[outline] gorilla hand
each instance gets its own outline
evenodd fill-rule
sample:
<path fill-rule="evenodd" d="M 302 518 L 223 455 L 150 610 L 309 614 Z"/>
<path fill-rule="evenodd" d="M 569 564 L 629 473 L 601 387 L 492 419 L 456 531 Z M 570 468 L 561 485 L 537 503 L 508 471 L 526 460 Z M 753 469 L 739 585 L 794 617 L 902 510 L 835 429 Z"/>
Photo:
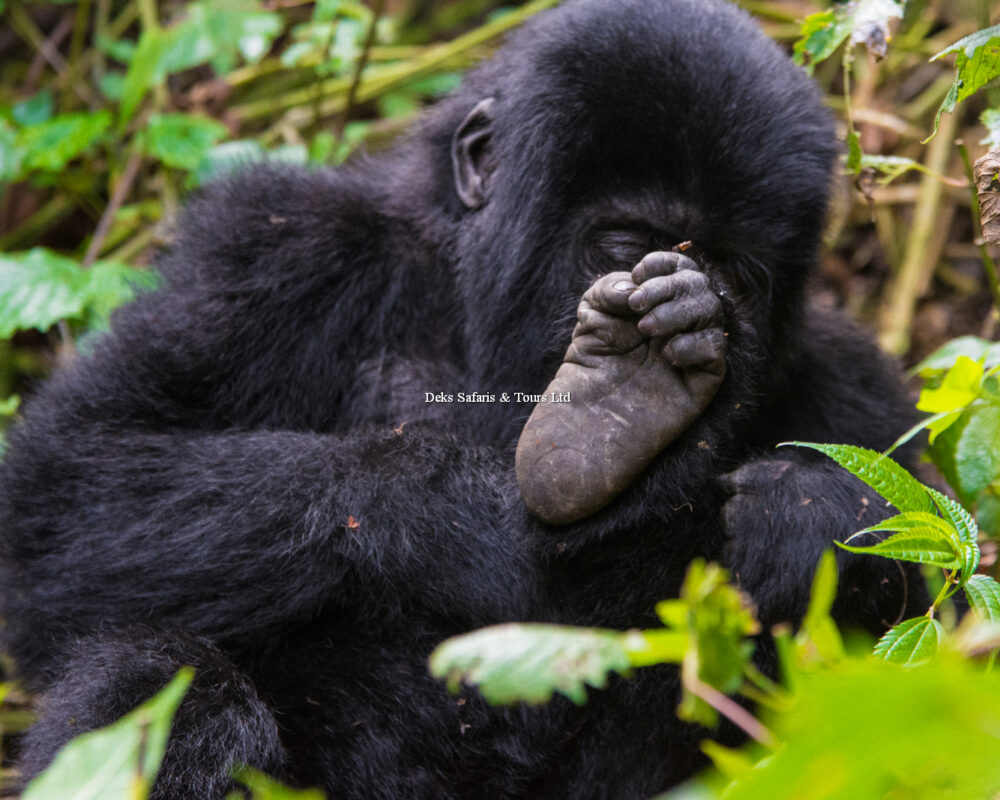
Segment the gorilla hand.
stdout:
<path fill-rule="evenodd" d="M 584 295 L 578 309 L 578 321 L 564 361 L 547 390 L 548 402 L 537 404 L 520 437 L 516 457 L 517 478 L 525 503 L 538 517 L 551 524 L 568 524 L 598 511 L 629 485 L 642 470 L 705 410 L 721 384 L 725 373 L 725 342 L 722 326 L 722 305 L 694 260 L 675 252 L 653 252 L 644 257 L 631 273 L 615 272 L 598 279 Z"/>

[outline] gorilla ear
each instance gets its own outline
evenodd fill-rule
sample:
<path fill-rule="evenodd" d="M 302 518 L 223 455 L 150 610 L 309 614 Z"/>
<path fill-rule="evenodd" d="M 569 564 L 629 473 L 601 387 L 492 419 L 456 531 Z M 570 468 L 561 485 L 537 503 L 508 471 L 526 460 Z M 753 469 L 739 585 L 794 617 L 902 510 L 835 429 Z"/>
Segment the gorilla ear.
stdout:
<path fill-rule="evenodd" d="M 494 99 L 489 98 L 479 102 L 456 130 L 452 142 L 451 155 L 454 179 L 457 193 L 464 204 L 471 209 L 479 208 L 487 202 L 486 182 L 494 167 L 489 152 L 489 145 L 492 134 Z"/>

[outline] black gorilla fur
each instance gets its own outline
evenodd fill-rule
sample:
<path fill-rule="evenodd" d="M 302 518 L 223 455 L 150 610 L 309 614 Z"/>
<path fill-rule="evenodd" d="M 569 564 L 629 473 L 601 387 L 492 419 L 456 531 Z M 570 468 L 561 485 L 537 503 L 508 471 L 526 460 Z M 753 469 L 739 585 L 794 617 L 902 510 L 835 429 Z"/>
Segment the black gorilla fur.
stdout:
<path fill-rule="evenodd" d="M 814 453 L 773 447 L 789 438 L 886 448 L 911 413 L 891 364 L 844 320 L 806 307 L 804 285 L 814 266 L 835 154 L 832 125 L 812 86 L 742 12 L 709 0 L 572 0 L 522 29 L 390 153 L 333 170 L 257 168 L 207 189 L 189 203 L 172 246 L 158 261 L 166 285 L 116 313 L 112 333 L 41 388 L 10 438 L 0 486 L 0 580 L 5 642 L 25 683 L 44 694 L 41 720 L 26 738 L 25 774 L 38 772 L 70 736 L 110 722 L 149 696 L 186 663 L 199 671 L 181 711 L 157 787 L 159 798 L 221 798 L 233 763 L 248 763 L 296 784 L 320 784 L 332 798 L 645 797 L 688 776 L 699 764 L 700 729 L 676 721 L 677 672 L 659 667 L 613 683 L 580 709 L 560 699 L 542 708 L 492 709 L 473 693 L 455 699 L 427 675 L 426 656 L 445 637 L 502 620 L 539 620 L 623 628 L 654 625 L 653 603 L 675 594 L 691 558 L 723 559 L 754 598 L 765 626 L 802 617 L 817 556 L 832 543 L 889 513 L 860 483 Z M 526 511 L 515 482 L 512 452 L 531 405 L 425 403 L 425 392 L 543 393 L 569 341 L 576 303 L 596 277 L 689 238 L 724 307 L 726 378 L 708 408 L 609 506 L 570 526 L 547 527 Z M 876 631 L 919 602 L 918 580 L 895 563 L 841 554 L 837 618 Z M 455 131 L 486 98 L 494 98 L 473 143 L 481 181 L 456 188 L 452 159 Z"/>

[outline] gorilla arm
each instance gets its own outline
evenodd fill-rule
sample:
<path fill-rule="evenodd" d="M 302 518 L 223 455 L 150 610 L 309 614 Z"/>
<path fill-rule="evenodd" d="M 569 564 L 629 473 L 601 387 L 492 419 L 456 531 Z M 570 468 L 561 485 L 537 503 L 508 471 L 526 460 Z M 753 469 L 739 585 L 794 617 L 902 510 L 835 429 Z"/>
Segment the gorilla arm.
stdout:
<path fill-rule="evenodd" d="M 725 375 L 725 345 L 721 304 L 694 260 L 677 253 L 657 252 L 647 255 L 630 273 L 616 272 L 598 279 L 584 295 L 578 310 L 578 322 L 563 363 L 547 390 L 547 397 L 569 396 L 569 402 L 538 403 L 517 442 L 516 466 L 518 482 L 527 507 L 548 524 L 569 524 L 600 510 L 631 483 L 654 458 L 696 420 L 713 399 Z"/>

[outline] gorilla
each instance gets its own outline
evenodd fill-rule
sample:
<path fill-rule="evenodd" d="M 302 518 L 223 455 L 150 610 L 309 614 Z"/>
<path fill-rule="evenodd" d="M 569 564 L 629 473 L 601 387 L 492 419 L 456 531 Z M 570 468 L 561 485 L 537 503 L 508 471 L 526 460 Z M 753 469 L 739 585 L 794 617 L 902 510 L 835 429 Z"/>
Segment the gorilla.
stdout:
<path fill-rule="evenodd" d="M 676 594 L 691 559 L 721 560 L 753 599 L 764 627 L 802 619 L 816 560 L 831 543 L 889 515 L 885 503 L 822 455 L 774 445 L 795 439 L 886 448 L 912 413 L 893 365 L 845 319 L 807 304 L 837 149 L 831 120 L 812 85 L 742 12 L 716 0 L 569 0 L 531 20 L 389 152 L 333 169 L 253 167 L 192 197 L 158 263 L 164 284 L 116 313 L 110 333 L 40 387 L 11 436 L 0 476 L 0 604 L 4 643 L 24 684 L 41 694 L 40 720 L 22 743 L 23 775 L 38 773 L 70 737 L 111 722 L 154 693 L 184 664 L 196 667 L 154 791 L 156 798 L 222 798 L 235 765 L 250 764 L 296 786 L 321 785 L 331 798 L 645 798 L 686 778 L 703 764 L 697 743 L 710 732 L 677 720 L 678 674 L 670 667 L 650 668 L 597 692 L 580 708 L 560 698 L 543 707 L 492 708 L 473 692 L 453 697 L 426 672 L 427 655 L 446 637 L 503 621 L 543 621 L 620 628 L 655 626 L 654 603 Z M 873 632 L 920 608 L 920 574 L 894 563 L 840 552 L 836 619 Z M 757 661 L 773 670 L 773 647 L 762 637 Z"/>

